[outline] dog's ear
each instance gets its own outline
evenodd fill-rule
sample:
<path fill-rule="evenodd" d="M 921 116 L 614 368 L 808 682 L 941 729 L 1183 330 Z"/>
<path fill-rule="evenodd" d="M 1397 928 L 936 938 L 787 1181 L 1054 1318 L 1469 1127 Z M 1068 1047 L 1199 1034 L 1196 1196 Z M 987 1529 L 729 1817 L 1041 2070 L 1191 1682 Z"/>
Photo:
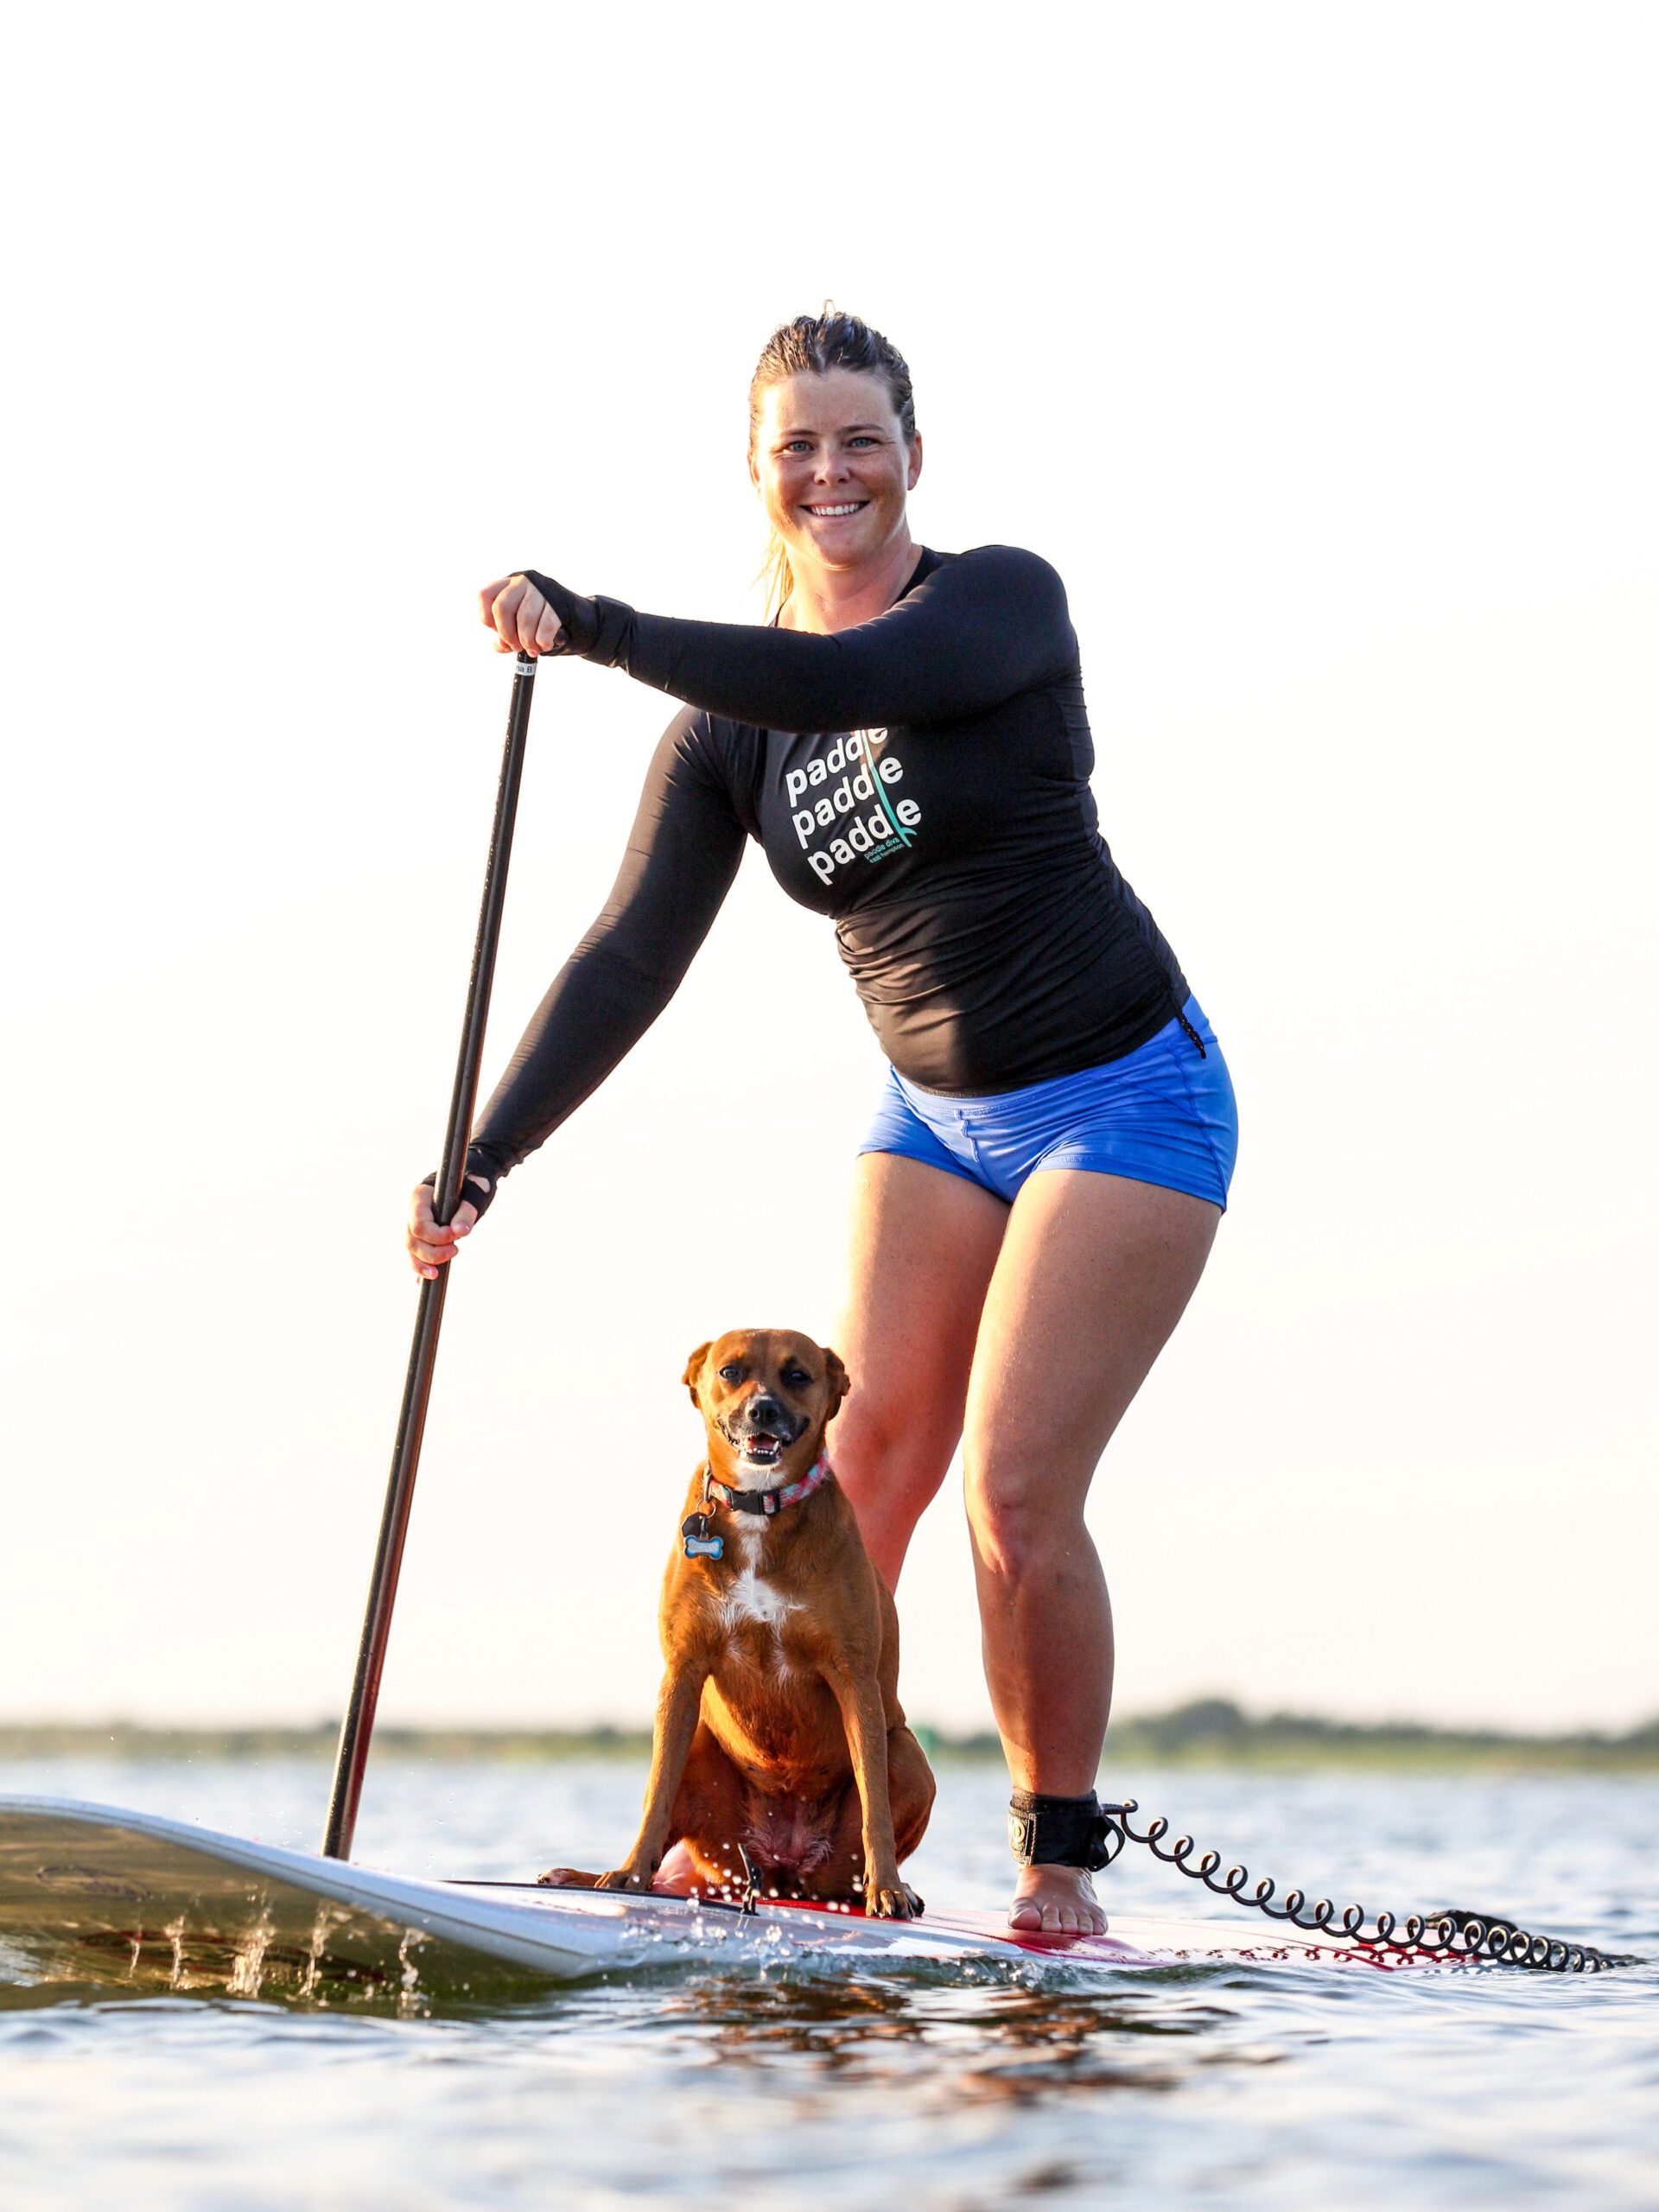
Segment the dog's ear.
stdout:
<path fill-rule="evenodd" d="M 824 1353 L 827 1382 L 830 1394 L 830 1402 L 825 1421 L 833 1418 L 842 1401 L 850 1391 L 852 1385 L 844 1365 L 836 1353 L 826 1348 Z"/>
<path fill-rule="evenodd" d="M 700 1345 L 690 1355 L 682 1379 L 688 1387 L 693 1403 L 701 1406 L 698 1384 L 702 1367 L 714 1340 L 708 1340 Z"/>

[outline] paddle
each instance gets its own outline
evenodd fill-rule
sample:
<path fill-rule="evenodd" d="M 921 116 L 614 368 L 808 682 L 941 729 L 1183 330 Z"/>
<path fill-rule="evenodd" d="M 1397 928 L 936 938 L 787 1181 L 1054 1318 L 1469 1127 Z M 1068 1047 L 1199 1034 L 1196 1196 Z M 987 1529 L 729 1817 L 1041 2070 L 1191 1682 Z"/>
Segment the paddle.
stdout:
<path fill-rule="evenodd" d="M 421 1284 L 417 1315 L 350 1700 L 342 1722 L 321 1852 L 343 1859 L 350 1855 L 407 1529 L 451 1262 Z M 537 662 L 521 652 L 517 663 L 459 1056 L 433 1211 L 439 1224 L 448 1224 L 459 1205 L 480 1072 Z"/>

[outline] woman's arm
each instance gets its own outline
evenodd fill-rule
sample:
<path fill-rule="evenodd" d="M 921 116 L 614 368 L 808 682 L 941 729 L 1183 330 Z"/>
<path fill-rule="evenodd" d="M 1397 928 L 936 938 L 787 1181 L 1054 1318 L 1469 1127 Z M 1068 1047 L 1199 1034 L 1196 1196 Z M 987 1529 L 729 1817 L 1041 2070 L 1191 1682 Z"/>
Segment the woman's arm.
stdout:
<path fill-rule="evenodd" d="M 544 996 L 474 1129 L 462 1192 L 481 1215 L 506 1173 L 541 1144 L 599 1086 L 669 1002 L 713 921 L 741 862 L 745 835 L 725 781 L 709 753 L 706 719 L 688 709 L 664 732 L 648 772 L 624 860 L 606 905 Z M 453 1255 L 453 1238 L 429 1233 L 429 1207 L 419 1213 L 420 1190 L 410 1226 L 411 1257 L 426 1270 Z"/>
<path fill-rule="evenodd" d="M 1078 648 L 1058 575 L 1036 556 L 1014 548 L 989 546 L 944 562 L 883 615 L 831 637 L 766 626 L 684 621 L 643 613 L 608 599 L 586 600 L 537 571 L 521 571 L 556 614 L 563 632 L 555 648 L 623 667 L 638 680 L 734 721 L 784 731 L 831 730 L 948 721 L 980 711 L 1076 667 Z"/>

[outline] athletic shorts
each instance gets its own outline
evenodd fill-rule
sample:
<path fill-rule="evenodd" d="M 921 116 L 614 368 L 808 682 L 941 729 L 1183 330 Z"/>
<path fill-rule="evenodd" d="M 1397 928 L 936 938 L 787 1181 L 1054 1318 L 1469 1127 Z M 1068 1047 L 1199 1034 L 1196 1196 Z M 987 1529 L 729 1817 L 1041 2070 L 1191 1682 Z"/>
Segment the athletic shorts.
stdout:
<path fill-rule="evenodd" d="M 987 1096 L 953 1096 L 924 1090 L 892 1071 L 860 1151 L 896 1154 L 969 1179 L 1010 1203 L 1032 1173 L 1058 1169 L 1090 1170 L 1183 1192 L 1225 1208 L 1236 1152 L 1237 1117 L 1231 1079 L 1213 1030 L 1195 998 L 1188 998 L 1184 1013 L 1205 1052 L 1174 1019 L 1147 1043 L 1122 1058 L 1082 1072 Z"/>

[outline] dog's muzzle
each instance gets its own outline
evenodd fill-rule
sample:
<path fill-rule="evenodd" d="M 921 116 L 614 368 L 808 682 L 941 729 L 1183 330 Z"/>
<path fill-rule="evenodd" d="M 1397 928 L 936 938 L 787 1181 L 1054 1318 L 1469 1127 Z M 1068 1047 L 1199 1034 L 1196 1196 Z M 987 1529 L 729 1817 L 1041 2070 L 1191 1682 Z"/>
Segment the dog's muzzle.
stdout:
<path fill-rule="evenodd" d="M 794 1416 L 782 1403 L 768 1395 L 756 1395 L 728 1416 L 717 1418 L 717 1427 L 740 1456 L 756 1465 L 776 1465 L 788 1448 L 805 1432 L 806 1418 Z"/>

